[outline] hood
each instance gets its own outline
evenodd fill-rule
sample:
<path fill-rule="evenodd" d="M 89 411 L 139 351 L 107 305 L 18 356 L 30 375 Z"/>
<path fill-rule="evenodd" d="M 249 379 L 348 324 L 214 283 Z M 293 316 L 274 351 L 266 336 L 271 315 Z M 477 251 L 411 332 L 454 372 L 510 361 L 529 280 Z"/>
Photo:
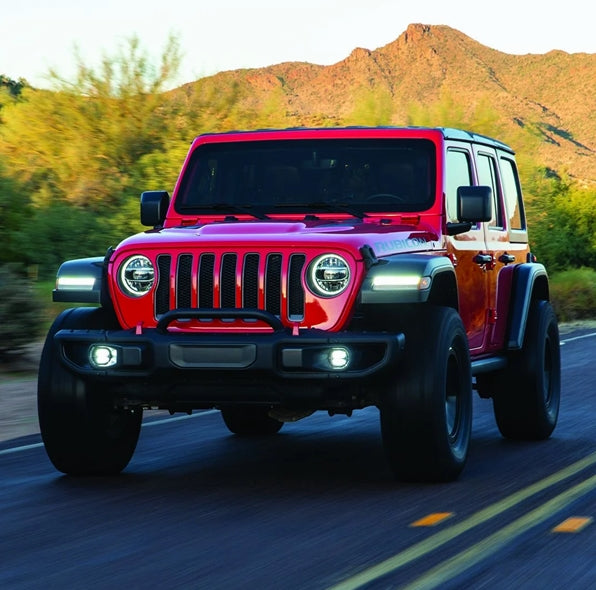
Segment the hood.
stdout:
<path fill-rule="evenodd" d="M 366 245 L 371 247 L 376 255 L 380 257 L 398 253 L 434 250 L 441 247 L 440 240 L 435 229 L 424 223 L 419 223 L 415 226 L 397 223 L 392 220 L 380 221 L 357 220 L 352 219 L 343 221 L 308 220 L 302 221 L 265 221 L 217 222 L 201 225 L 152 230 L 134 236 L 121 243 L 119 248 L 181 248 L 185 246 L 200 247 L 203 242 L 206 246 L 224 245 L 229 248 L 239 245 L 263 248 L 275 244 L 281 247 L 289 247 L 299 244 L 303 247 L 335 247 L 356 251 Z"/>

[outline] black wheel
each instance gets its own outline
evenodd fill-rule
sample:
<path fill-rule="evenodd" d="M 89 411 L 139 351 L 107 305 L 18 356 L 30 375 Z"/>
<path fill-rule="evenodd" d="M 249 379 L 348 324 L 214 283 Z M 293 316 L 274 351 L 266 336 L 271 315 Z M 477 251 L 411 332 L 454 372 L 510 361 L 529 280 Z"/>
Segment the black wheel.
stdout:
<path fill-rule="evenodd" d="M 410 329 L 406 330 L 406 358 L 395 378 L 395 382 L 380 407 L 381 429 L 384 450 L 396 478 L 403 481 L 450 481 L 456 479 L 464 467 L 470 445 L 472 414 L 472 387 L 470 358 L 467 337 L 459 314 L 453 308 L 429 306 L 410 321 Z"/>
<path fill-rule="evenodd" d="M 142 410 L 128 411 L 113 408 L 109 395 L 96 383 L 81 379 L 67 370 L 60 361 L 53 336 L 61 329 L 95 329 L 118 327 L 113 316 L 101 308 L 76 308 L 64 311 L 54 322 L 47 336 L 41 357 L 38 379 L 38 414 L 41 434 L 47 454 L 56 469 L 64 473 L 74 475 L 115 475 L 126 467 L 136 447 L 142 420 Z"/>
<path fill-rule="evenodd" d="M 556 426 L 559 411 L 561 374 L 560 363 L 560 346 L 557 319 L 550 303 L 543 300 L 536 300 L 531 303 L 522 350 L 511 354 L 508 368 L 498 375 L 494 389 L 493 405 L 496 422 L 501 434 L 507 438 L 521 440 L 540 440 L 548 438 Z"/>
<path fill-rule="evenodd" d="M 268 414 L 269 409 L 267 407 L 251 406 L 236 406 L 221 409 L 222 418 L 227 427 L 232 433 L 243 436 L 251 436 L 268 435 L 277 434 L 283 425 L 283 422 L 270 417 Z"/>

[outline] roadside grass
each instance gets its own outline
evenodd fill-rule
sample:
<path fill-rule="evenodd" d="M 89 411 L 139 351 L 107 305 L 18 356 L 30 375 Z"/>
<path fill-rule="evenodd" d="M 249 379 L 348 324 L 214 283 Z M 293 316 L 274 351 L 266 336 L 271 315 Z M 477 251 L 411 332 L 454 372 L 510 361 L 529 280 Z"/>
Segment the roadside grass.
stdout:
<path fill-rule="evenodd" d="M 550 289 L 551 301 L 558 318 L 559 322 L 569 322 L 596 318 L 596 271 L 591 268 L 578 268 L 559 272 L 550 276 Z"/>

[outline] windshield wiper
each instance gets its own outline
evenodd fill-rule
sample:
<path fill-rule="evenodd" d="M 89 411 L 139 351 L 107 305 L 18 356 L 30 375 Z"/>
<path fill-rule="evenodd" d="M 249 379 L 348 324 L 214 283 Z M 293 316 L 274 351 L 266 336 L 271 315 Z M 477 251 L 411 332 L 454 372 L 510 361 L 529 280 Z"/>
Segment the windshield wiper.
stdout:
<path fill-rule="evenodd" d="M 262 212 L 258 211 L 252 211 L 251 208 L 253 206 L 241 206 L 223 202 L 219 203 L 205 205 L 201 205 L 200 208 L 203 209 L 219 211 L 223 212 L 246 214 L 258 219 L 265 220 L 271 219 L 267 215 Z"/>
<path fill-rule="evenodd" d="M 369 216 L 367 214 L 352 207 L 348 203 L 343 203 L 316 201 L 317 202 L 301 203 L 279 203 L 275 205 L 275 208 L 300 208 L 324 210 L 330 212 L 343 212 L 359 219 L 362 219 Z"/>

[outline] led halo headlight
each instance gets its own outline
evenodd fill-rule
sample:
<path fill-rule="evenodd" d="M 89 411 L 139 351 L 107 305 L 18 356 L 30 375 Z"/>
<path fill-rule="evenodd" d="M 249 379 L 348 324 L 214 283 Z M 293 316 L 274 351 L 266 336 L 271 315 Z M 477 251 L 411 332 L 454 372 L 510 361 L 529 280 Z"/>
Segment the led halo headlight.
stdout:
<path fill-rule="evenodd" d="M 343 257 L 336 254 L 323 254 L 314 259 L 310 265 L 308 271 L 308 282 L 309 286 L 314 293 L 323 297 L 334 297 L 339 295 L 348 287 L 350 280 L 350 268 L 347 262 Z"/>
<path fill-rule="evenodd" d="M 125 260 L 120 268 L 118 277 L 120 286 L 124 293 L 133 297 L 139 297 L 144 295 L 150 291 L 154 284 L 155 278 L 155 270 L 152 262 L 146 256 L 140 255 L 133 255 Z"/>

